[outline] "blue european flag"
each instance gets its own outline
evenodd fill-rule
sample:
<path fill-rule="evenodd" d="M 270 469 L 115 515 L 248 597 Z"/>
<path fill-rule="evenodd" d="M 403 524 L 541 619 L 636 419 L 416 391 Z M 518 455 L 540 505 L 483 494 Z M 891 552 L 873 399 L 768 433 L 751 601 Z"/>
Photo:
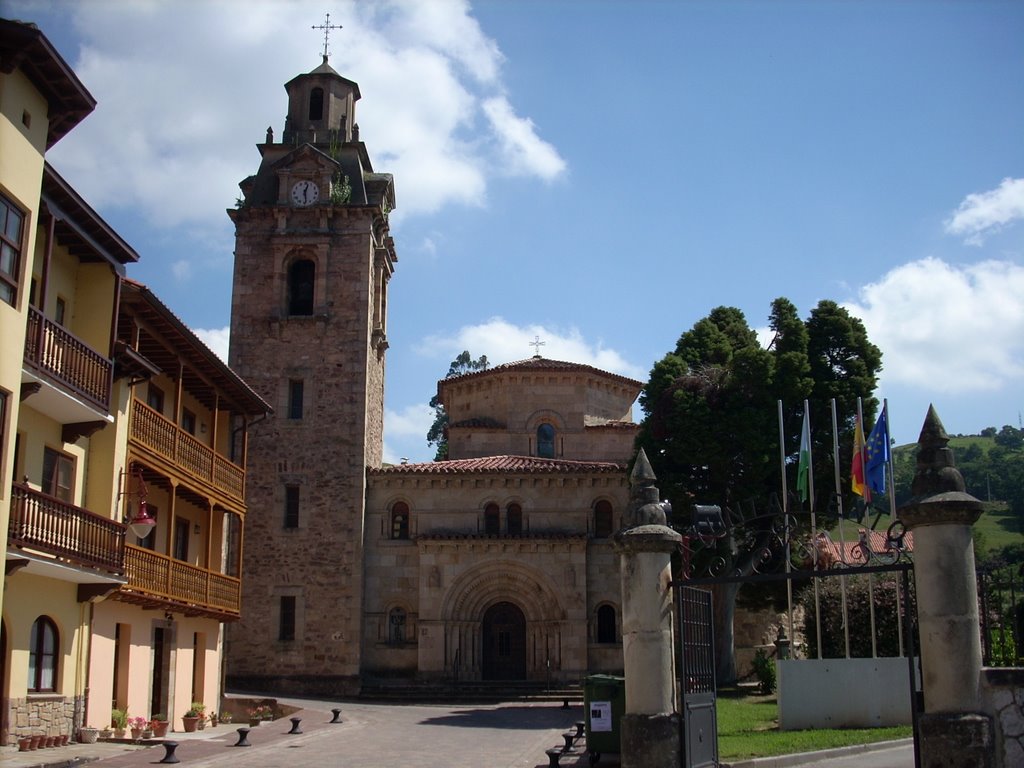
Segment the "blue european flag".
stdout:
<path fill-rule="evenodd" d="M 886 406 L 885 405 L 868 438 L 866 446 L 867 464 L 866 480 L 868 485 L 873 493 L 885 494 L 886 484 L 886 467 L 890 460 L 890 441 Z"/>

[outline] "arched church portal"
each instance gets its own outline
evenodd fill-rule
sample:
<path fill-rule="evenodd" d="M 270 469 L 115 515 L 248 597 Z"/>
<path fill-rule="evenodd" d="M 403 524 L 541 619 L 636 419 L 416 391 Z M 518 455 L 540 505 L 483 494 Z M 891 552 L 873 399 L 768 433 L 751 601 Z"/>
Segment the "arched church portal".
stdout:
<path fill-rule="evenodd" d="M 485 611 L 482 623 L 482 676 L 484 680 L 526 680 L 527 661 L 526 656 L 526 619 L 521 609 L 511 602 L 500 602 L 492 605 Z"/>

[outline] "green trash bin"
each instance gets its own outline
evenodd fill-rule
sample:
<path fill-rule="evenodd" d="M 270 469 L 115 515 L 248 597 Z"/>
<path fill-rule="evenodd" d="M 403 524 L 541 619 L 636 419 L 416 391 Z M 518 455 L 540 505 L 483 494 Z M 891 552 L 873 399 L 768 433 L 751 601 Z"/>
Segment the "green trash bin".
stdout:
<path fill-rule="evenodd" d="M 623 677 L 608 675 L 591 675 L 586 678 L 584 684 L 585 727 L 587 750 L 590 756 L 590 765 L 596 764 L 602 753 L 611 754 L 619 754 L 621 750 L 620 722 L 625 710 L 625 682 Z"/>

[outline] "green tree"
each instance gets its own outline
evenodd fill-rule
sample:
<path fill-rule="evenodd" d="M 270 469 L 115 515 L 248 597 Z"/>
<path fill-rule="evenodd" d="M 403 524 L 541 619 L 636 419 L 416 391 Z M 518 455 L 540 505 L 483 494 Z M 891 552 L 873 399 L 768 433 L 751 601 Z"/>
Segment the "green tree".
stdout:
<path fill-rule="evenodd" d="M 685 531 L 692 503 L 717 504 L 735 513 L 766 509 L 779 489 L 779 461 L 777 399 L 785 402 L 785 434 L 799 435 L 803 399 L 827 398 L 812 413 L 812 424 L 826 450 L 822 455 L 831 456 L 831 434 L 828 398 L 836 397 L 841 419 L 841 441 L 852 442 L 852 427 L 857 395 L 868 399 L 869 414 L 882 353 L 868 341 L 863 325 L 833 302 L 821 301 L 806 322 L 800 320 L 793 304 L 782 297 L 773 302 L 769 319 L 773 337 L 768 349 L 763 348 L 739 309 L 719 306 L 679 337 L 676 347 L 654 366 L 640 399 L 645 415 L 638 436 L 638 446 L 645 449 L 663 494 L 674 503 L 674 525 Z M 732 642 L 732 619 L 737 591 L 734 585 L 715 590 L 718 679 L 730 683 L 736 676 Z M 755 551 L 740 552 L 728 536 L 719 544 L 722 550 L 736 550 L 732 567 L 749 574 L 754 566 Z M 819 463 L 824 488 L 831 487 L 831 461 Z M 798 444 L 786 445 L 786 453 L 794 460 Z M 850 448 L 847 448 L 845 474 L 849 472 Z"/>
<path fill-rule="evenodd" d="M 427 434 L 427 444 L 436 446 L 435 461 L 442 461 L 448 458 L 447 426 L 449 417 L 436 393 L 429 402 L 430 407 L 435 409 L 435 418 Z M 488 367 L 488 361 L 485 354 L 474 360 L 468 350 L 465 350 L 451 362 L 445 378 L 452 378 L 477 371 L 484 370 Z"/>

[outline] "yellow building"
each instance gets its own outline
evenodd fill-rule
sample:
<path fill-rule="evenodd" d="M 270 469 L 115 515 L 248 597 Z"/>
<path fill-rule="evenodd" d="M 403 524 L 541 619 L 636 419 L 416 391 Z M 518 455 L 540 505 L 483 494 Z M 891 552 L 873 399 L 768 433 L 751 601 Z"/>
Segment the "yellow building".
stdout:
<path fill-rule="evenodd" d="M 0 744 L 25 735 L 74 735 L 80 725 L 107 726 L 114 706 L 142 716 L 183 714 L 196 699 L 216 708 L 220 696 L 221 622 L 239 617 L 238 571 L 244 511 L 244 448 L 248 422 L 269 409 L 144 286 L 126 279 L 125 266 L 139 257 L 45 160 L 46 151 L 94 108 L 95 101 L 42 33 L 32 25 L 0 19 L 0 452 L 0 523 L 7 530 L 0 644 Z"/>

